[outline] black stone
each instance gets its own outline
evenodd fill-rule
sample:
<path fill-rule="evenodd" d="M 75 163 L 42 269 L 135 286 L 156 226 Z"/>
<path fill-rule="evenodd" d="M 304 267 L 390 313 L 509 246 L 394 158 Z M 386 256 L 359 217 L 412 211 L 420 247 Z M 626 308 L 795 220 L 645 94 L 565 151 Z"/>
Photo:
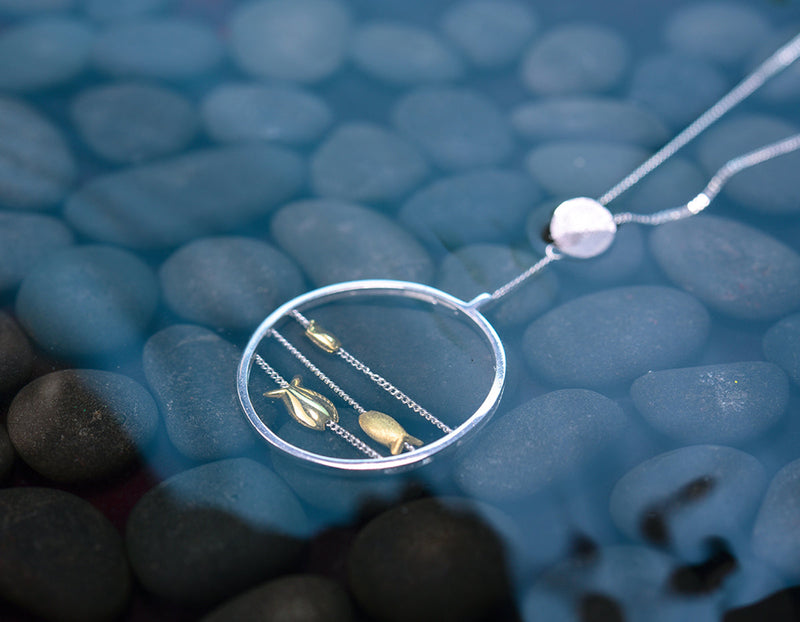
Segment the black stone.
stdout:
<path fill-rule="evenodd" d="M 800 586 L 794 586 L 779 591 L 753 604 L 726 611 L 723 617 L 723 622 L 762 622 L 766 620 L 773 622 L 796 622 L 800 617 Z"/>
<path fill-rule="evenodd" d="M 9 394 L 28 378 L 33 367 L 34 355 L 32 348 L 27 338 L 17 323 L 10 315 L 0 312 L 0 395 Z"/>

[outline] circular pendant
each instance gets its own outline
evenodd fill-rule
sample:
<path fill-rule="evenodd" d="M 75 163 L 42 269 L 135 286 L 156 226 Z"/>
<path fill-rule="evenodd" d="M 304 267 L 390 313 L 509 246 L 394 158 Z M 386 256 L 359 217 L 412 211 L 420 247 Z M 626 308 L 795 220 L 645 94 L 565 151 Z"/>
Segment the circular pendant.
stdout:
<path fill-rule="evenodd" d="M 565 255 L 578 258 L 589 258 L 597 256 L 606 251 L 613 242 L 617 229 L 613 216 L 609 210 L 594 199 L 583 197 L 579 197 L 562 202 L 553 213 L 549 227 L 550 236 L 557 249 Z"/>

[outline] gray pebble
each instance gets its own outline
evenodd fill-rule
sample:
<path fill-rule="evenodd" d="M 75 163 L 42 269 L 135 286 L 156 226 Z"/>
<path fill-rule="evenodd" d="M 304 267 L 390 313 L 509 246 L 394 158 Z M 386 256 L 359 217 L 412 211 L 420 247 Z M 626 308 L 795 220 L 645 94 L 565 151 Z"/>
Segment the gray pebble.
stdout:
<path fill-rule="evenodd" d="M 302 268 L 314 284 L 319 286 L 344 281 L 371 278 L 385 278 L 421 282 L 430 282 L 433 270 L 431 259 L 418 241 L 386 217 L 359 205 L 335 200 L 322 199 L 296 202 L 281 209 L 274 217 L 272 223 L 272 235 L 278 243 Z"/>
<path fill-rule="evenodd" d="M 797 525 L 800 520 L 800 497 L 797 492 L 800 479 L 800 460 L 795 460 L 782 468 L 771 481 L 764 497 L 753 528 L 752 539 L 753 552 L 758 556 L 792 577 L 800 576 L 800 539 L 798 538 Z"/>
<path fill-rule="evenodd" d="M 565 476 L 574 472 L 620 436 L 626 425 L 626 419 L 620 407 L 613 401 L 595 392 L 579 389 L 569 389 L 549 393 L 533 399 L 499 418 L 469 447 L 454 469 L 454 476 L 459 486 L 469 494 L 482 498 L 498 501 L 528 497 L 553 484 Z"/>
<path fill-rule="evenodd" d="M 107 0 L 81 0 L 84 10 L 89 17 L 96 21 L 129 20 L 142 17 L 162 10 L 173 4 L 175 0 L 115 0 L 111 3 Z"/>
<path fill-rule="evenodd" d="M 195 134 L 198 121 L 193 107 L 186 99 L 174 92 L 154 85 L 131 83 L 119 83 L 95 88 L 81 92 L 72 102 L 71 115 L 74 123 L 85 142 L 99 155 L 113 162 L 128 163 L 138 162 L 165 156 L 183 149 Z"/>
<path fill-rule="evenodd" d="M 347 593 L 335 582 L 325 577 L 313 575 L 290 575 L 266 583 L 232 599 L 202 618 L 200 622 L 352 622 L 355 618 Z"/>
<path fill-rule="evenodd" d="M 76 0 L 0 0 L 0 14 L 8 15 L 18 17 L 32 16 L 41 13 L 48 13 L 60 11 L 65 11 L 71 9 Z"/>
<path fill-rule="evenodd" d="M 82 20 L 66 17 L 44 17 L 9 27 L 0 33 L 0 89 L 14 91 L 34 91 L 64 84 L 79 74 L 86 66 L 94 36 L 92 31 Z"/>
<path fill-rule="evenodd" d="M 241 354 L 236 347 L 205 328 L 189 325 L 173 325 L 153 335 L 144 346 L 143 365 L 147 381 L 158 401 L 165 421 L 167 433 L 171 442 L 184 455 L 197 461 L 209 461 L 244 452 L 253 445 L 254 434 L 242 414 L 235 387 L 236 372 Z"/>
<path fill-rule="evenodd" d="M 429 173 L 429 167 L 425 159 L 415 146 L 394 132 L 373 124 L 360 122 L 341 125 L 328 136 L 311 158 L 310 170 L 312 187 L 316 195 L 346 200 L 374 203 L 394 201 L 416 188 Z"/>
<path fill-rule="evenodd" d="M 709 319 L 707 311 L 696 299 L 678 290 L 655 286 L 633 286 L 606 290 L 574 299 L 548 312 L 530 325 L 523 338 L 524 353 L 529 364 L 535 372 L 554 384 L 592 388 L 616 385 L 629 382 L 651 370 L 675 367 L 696 355 L 708 337 Z"/>
<path fill-rule="evenodd" d="M 695 445 L 660 454 L 640 464 L 624 475 L 616 484 L 610 498 L 610 511 L 616 525 L 628 536 L 658 546 L 669 547 L 682 559 L 697 559 L 708 553 L 705 548 L 710 538 L 720 538 L 733 543 L 748 531 L 767 483 L 766 471 L 757 458 L 731 447 L 713 445 Z"/>
<path fill-rule="evenodd" d="M 234 11 L 229 24 L 231 52 L 234 59 L 245 72 L 256 77 L 307 83 L 322 80 L 337 71 L 343 64 L 350 38 L 351 20 L 347 7 L 337 0 L 263 0 L 243 4 Z"/>
<path fill-rule="evenodd" d="M 637 379 L 631 387 L 631 395 L 637 408 L 650 424 L 663 433 L 685 444 L 699 443 L 740 444 L 755 438 L 775 425 L 785 413 L 789 398 L 789 385 L 785 374 L 778 366 L 762 361 L 752 361 L 652 372 Z"/>
<path fill-rule="evenodd" d="M 796 385 L 800 385 L 800 314 L 794 314 L 784 318 L 770 328 L 765 334 L 763 340 L 763 351 L 766 358 L 783 369 Z"/>
<path fill-rule="evenodd" d="M 777 240 L 752 227 L 730 220 L 713 216 L 702 215 L 695 218 L 668 224 L 656 229 L 650 237 L 651 250 L 659 265 L 671 280 L 716 310 L 733 317 L 754 320 L 774 320 L 800 307 L 800 255 Z"/>
<path fill-rule="evenodd" d="M 87 502 L 67 492 L 35 487 L 17 487 L 0 491 L 0 560 L 0 597 L 18 606 L 24 611 L 48 620 L 63 622 L 90 622 L 114 619 L 121 614 L 129 595 L 131 580 L 122 540 L 109 521 Z"/>
<path fill-rule="evenodd" d="M 76 163 L 58 129 L 32 108 L 18 100 L 0 97 L 0 204 L 17 209 L 37 209 L 50 207 L 64 197 L 76 176 Z"/>
<path fill-rule="evenodd" d="M 419 145 L 437 165 L 445 169 L 465 169 L 498 164 L 509 156 L 513 148 L 513 139 L 510 125 L 494 103 L 479 92 L 462 88 L 435 88 L 431 87 L 411 92 L 397 103 L 392 114 L 393 123 L 400 131 Z M 452 114 L 455 109 L 459 114 Z"/>
<path fill-rule="evenodd" d="M 16 301 L 16 315 L 29 335 L 44 349 L 58 355 L 92 356 L 118 351 L 140 343 L 156 307 L 159 295 L 157 281 L 150 268 L 133 254 L 113 247 L 92 245 L 74 247 L 51 254 L 41 261 L 27 274 L 20 287 Z"/>
<path fill-rule="evenodd" d="M 96 177 L 72 195 L 65 204 L 65 217 L 72 226 L 90 238 L 137 248 L 161 248 L 175 246 L 201 236 L 228 231 L 265 214 L 297 192 L 303 181 L 304 169 L 302 161 L 293 153 L 282 148 L 268 145 L 246 145 L 198 151 L 175 158 Z"/>
<path fill-rule="evenodd" d="M 166 480 L 145 494 L 131 512 L 126 529 L 127 550 L 134 573 L 147 590 L 167 599 L 190 605 L 205 605 L 217 603 L 286 570 L 300 552 L 301 540 L 308 532 L 307 518 L 296 497 L 270 469 L 250 459 L 240 458 L 214 462 L 185 471 Z"/>
<path fill-rule="evenodd" d="M 11 471 L 15 458 L 15 453 L 7 432 L 4 426 L 0 424 L 0 484 Z"/>
<path fill-rule="evenodd" d="M 179 79 L 195 77 L 213 70 L 222 58 L 222 47 L 214 32 L 203 23 L 177 17 L 146 17 L 141 19 L 113 22 L 98 35 L 93 50 L 93 63 L 99 70 L 115 76 L 167 79 Z"/>
<path fill-rule="evenodd" d="M 317 140 L 332 122 L 332 113 L 326 102 L 309 91 L 286 85 L 265 85 L 257 83 L 229 83 L 216 87 L 201 102 L 201 112 L 206 130 L 212 138 L 220 142 L 241 142 L 262 140 L 287 144 L 304 144 Z"/>
<path fill-rule="evenodd" d="M 12 395 L 15 389 L 27 380 L 32 370 L 34 362 L 34 352 L 25 334 L 14 318 L 4 312 L 0 312 L 0 395 Z"/>

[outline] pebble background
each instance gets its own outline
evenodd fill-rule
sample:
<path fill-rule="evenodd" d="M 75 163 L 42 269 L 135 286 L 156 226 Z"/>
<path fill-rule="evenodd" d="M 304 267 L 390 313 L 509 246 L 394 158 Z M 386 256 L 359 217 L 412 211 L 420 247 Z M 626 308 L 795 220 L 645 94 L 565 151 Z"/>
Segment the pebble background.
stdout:
<path fill-rule="evenodd" d="M 800 617 L 800 157 L 792 154 L 736 175 L 703 216 L 653 229 L 626 224 L 607 253 L 591 261 L 563 260 L 486 312 L 508 350 L 508 379 L 502 404 L 475 439 L 418 470 L 386 477 L 350 477 L 307 469 L 266 447 L 242 415 L 235 388 L 235 373 L 249 334 L 277 305 L 314 287 L 360 278 L 392 278 L 431 284 L 466 300 L 504 284 L 544 255 L 549 214 L 565 198 L 603 194 L 797 31 L 800 9 L 793 1 L 681 0 L 666 3 L 510 0 L 0 0 L 0 621 L 281 622 L 795 621 Z M 449 425 L 457 426 L 483 398 L 491 371 L 485 348 L 463 325 L 444 314 L 372 303 L 332 305 L 317 312 L 353 353 L 379 369 Z M 688 201 L 725 160 L 800 129 L 800 62 L 611 204 L 612 211 L 650 213 Z M 260 416 L 281 438 L 312 451 L 344 458 L 359 456 L 341 437 L 300 428 L 276 402 L 259 397 L 276 385 L 256 367 L 251 384 Z M 395 402 L 342 362 L 307 352 L 369 407 L 392 411 Z M 265 345 L 263 354 L 288 379 L 304 370 L 282 348 Z M 424 421 L 403 421 L 410 432 L 430 443 L 437 435 Z M 358 414 L 342 405 L 341 424 L 352 429 Z M 285 335 L 300 345 L 301 331 L 289 323 Z"/>

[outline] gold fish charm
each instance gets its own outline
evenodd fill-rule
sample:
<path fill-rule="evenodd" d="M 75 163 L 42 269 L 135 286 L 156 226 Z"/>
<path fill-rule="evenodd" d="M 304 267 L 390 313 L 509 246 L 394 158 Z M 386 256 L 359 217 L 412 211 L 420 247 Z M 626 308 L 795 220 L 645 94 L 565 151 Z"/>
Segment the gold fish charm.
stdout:
<path fill-rule="evenodd" d="M 266 397 L 282 400 L 290 415 L 303 426 L 317 430 L 324 430 L 329 421 L 338 422 L 338 413 L 333 403 L 323 396 L 316 392 L 301 386 L 301 377 L 296 375 L 288 386 L 264 393 Z"/>
<path fill-rule="evenodd" d="M 330 353 L 334 353 L 341 347 L 341 343 L 334 335 L 323 328 L 314 320 L 311 320 L 307 326 L 304 334 L 317 346 L 326 352 Z"/>
<path fill-rule="evenodd" d="M 423 445 L 422 441 L 408 434 L 400 424 L 394 419 L 388 415 L 377 411 L 372 410 L 362 413 L 359 417 L 359 424 L 366 434 L 376 441 L 388 447 L 392 455 L 397 455 L 403 452 L 405 443 L 418 447 Z"/>

